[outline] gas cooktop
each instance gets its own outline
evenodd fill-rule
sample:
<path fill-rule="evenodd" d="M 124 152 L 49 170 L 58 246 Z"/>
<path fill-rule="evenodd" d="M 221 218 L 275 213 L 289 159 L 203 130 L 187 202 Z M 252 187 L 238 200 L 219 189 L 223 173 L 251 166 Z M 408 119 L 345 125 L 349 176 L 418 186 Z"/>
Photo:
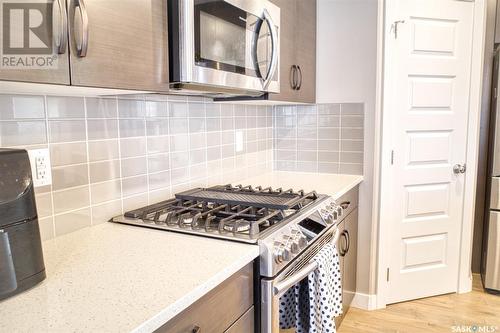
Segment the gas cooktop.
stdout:
<path fill-rule="evenodd" d="M 126 212 L 123 216 L 116 217 L 111 220 L 115 222 L 188 233 L 200 234 L 213 237 L 237 240 L 254 243 L 263 236 L 266 231 L 280 224 L 290 216 L 298 212 L 317 201 L 321 197 L 315 192 L 309 192 L 278 189 L 238 185 L 220 185 L 207 188 L 197 188 L 176 194 L 174 198 L 141 208 Z"/>

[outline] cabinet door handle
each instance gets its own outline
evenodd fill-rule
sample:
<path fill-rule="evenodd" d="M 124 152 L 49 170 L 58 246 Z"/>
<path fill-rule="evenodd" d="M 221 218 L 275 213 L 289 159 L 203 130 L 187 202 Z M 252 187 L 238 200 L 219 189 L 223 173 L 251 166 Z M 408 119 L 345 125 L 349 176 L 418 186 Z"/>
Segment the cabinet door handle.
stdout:
<path fill-rule="evenodd" d="M 75 0 L 74 28 L 77 53 L 78 57 L 85 57 L 87 53 L 88 47 L 89 30 L 88 23 L 88 16 L 84 0 Z"/>
<path fill-rule="evenodd" d="M 345 201 L 340 204 L 340 205 L 343 210 L 344 210 L 348 209 L 350 205 L 350 201 Z"/>
<path fill-rule="evenodd" d="M 296 65 L 292 65 L 290 69 L 290 84 L 292 89 L 295 90 L 296 90 L 297 82 Z"/>
<path fill-rule="evenodd" d="M 302 85 L 302 77 L 303 79 L 301 68 L 298 64 L 296 67 L 297 67 L 298 73 L 299 74 L 298 77 L 298 84 L 296 88 L 296 90 L 300 90 Z"/>
<path fill-rule="evenodd" d="M 52 12 L 52 17 L 55 18 L 60 18 L 57 20 L 54 19 L 53 24 L 54 39 L 57 49 L 57 54 L 63 54 L 66 52 L 67 42 L 67 33 L 68 35 L 67 26 L 67 18 L 66 11 L 64 7 L 63 0 L 56 0 L 53 5 Z"/>
<path fill-rule="evenodd" d="M 201 333 L 201 328 L 198 326 L 196 324 L 192 330 L 192 333 Z"/>
<path fill-rule="evenodd" d="M 343 258 L 347 252 L 347 247 L 348 239 L 346 234 L 346 230 L 344 230 L 341 235 L 342 239 L 346 241 L 344 242 L 339 242 L 339 253 Z"/>
<path fill-rule="evenodd" d="M 350 235 L 348 230 L 345 230 L 346 236 L 346 241 L 347 245 L 346 246 L 345 253 L 346 255 L 349 251 L 350 247 Z"/>

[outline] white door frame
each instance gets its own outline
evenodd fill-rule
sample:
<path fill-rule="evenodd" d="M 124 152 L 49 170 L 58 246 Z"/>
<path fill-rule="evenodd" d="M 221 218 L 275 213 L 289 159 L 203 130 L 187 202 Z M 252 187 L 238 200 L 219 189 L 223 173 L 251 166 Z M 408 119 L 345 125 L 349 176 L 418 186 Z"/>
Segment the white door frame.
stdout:
<path fill-rule="evenodd" d="M 389 82 L 384 82 L 384 77 L 392 77 L 389 68 L 384 64 L 390 62 L 394 52 L 390 52 L 391 34 L 391 23 L 399 19 L 394 10 L 394 3 L 399 0 L 379 0 L 380 12 L 383 17 L 379 17 L 378 46 L 382 61 L 378 61 L 377 76 L 376 135 L 376 147 L 374 165 L 374 184 L 373 235 L 377 235 L 376 244 L 377 251 L 376 262 L 377 275 L 375 283 L 376 291 L 376 304 L 371 308 L 382 308 L 386 306 L 387 286 L 387 269 L 389 265 L 389 252 L 390 212 L 392 180 L 391 155 L 392 146 L 391 121 L 390 89 L 384 89 Z M 459 276 L 456 289 L 458 293 L 464 293 L 472 290 L 472 278 L 471 267 L 473 228 L 479 136 L 483 65 L 486 24 L 486 5 L 485 0 L 473 0 L 474 6 L 473 47 L 471 70 L 467 148 L 464 200 L 460 253 Z"/>

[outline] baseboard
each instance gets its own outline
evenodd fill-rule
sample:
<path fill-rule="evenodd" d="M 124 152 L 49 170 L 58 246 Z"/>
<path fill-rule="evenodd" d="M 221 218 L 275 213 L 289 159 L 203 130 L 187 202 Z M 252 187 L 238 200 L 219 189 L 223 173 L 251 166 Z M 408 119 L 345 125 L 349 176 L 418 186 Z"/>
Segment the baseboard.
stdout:
<path fill-rule="evenodd" d="M 376 294 L 367 294 L 361 293 L 357 292 L 359 293 L 355 293 L 353 300 L 351 304 L 351 307 L 353 307 L 365 310 L 373 310 L 377 309 L 376 296 Z"/>

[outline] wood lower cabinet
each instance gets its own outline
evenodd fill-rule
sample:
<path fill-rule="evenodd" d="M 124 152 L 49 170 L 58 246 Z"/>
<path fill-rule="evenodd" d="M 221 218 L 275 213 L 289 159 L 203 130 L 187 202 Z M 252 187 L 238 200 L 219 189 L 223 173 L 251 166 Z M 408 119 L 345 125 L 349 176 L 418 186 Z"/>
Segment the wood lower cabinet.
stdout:
<path fill-rule="evenodd" d="M 253 305 L 254 301 L 253 280 L 253 264 L 250 263 L 189 307 L 157 330 L 158 333 L 207 333 L 211 332 L 216 333 L 226 332 L 233 333 L 254 333 L 254 310 Z"/>
<path fill-rule="evenodd" d="M 357 240 L 358 230 L 358 188 L 356 187 L 337 200 L 338 204 L 345 207 L 344 212 L 344 219 L 339 226 L 341 236 L 337 247 L 340 257 L 340 266 L 342 281 L 342 296 L 343 314 L 335 319 L 337 327 L 340 325 L 344 317 L 348 311 L 352 302 L 356 292 L 357 264 L 357 248 L 358 244 Z"/>

